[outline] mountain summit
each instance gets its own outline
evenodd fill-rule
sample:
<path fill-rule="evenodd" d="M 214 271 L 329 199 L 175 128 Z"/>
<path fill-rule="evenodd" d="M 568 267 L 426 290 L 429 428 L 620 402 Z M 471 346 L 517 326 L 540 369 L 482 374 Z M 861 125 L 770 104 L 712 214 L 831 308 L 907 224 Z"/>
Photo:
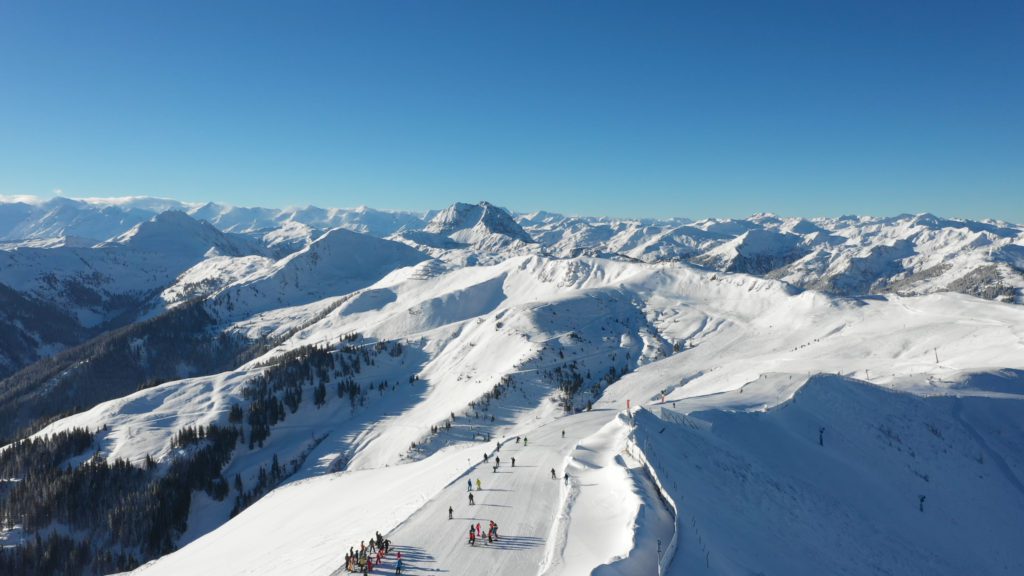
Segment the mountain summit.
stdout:
<path fill-rule="evenodd" d="M 200 259 L 211 250 L 223 255 L 234 256 L 257 253 L 260 249 L 260 245 L 250 238 L 223 232 L 204 220 L 197 220 L 184 212 L 171 210 L 159 213 L 149 220 L 138 224 L 126 232 L 100 245 L 101 246 L 114 246 L 119 245 L 146 252 L 166 253 L 170 256 L 191 259 Z"/>
<path fill-rule="evenodd" d="M 456 203 L 438 213 L 427 225 L 424 230 L 429 232 L 446 235 L 451 235 L 461 231 L 475 229 L 489 233 L 502 235 L 528 243 L 535 242 L 530 236 L 513 218 L 508 212 L 487 202 L 483 201 L 477 204 Z"/>

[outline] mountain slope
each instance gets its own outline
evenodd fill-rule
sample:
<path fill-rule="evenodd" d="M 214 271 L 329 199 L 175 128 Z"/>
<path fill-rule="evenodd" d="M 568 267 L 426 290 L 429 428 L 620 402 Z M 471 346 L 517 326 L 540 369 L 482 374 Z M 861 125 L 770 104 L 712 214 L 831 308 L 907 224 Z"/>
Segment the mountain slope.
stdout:
<path fill-rule="evenodd" d="M 0 525 L 0 571 L 45 552 L 96 572 L 126 571 L 153 559 L 140 573 L 337 573 L 346 549 L 380 529 L 402 549 L 408 572 L 580 574 L 713 573 L 1017 573 L 1024 561 L 1016 542 L 1024 487 L 1024 308 L 1020 307 L 1024 237 L 1021 226 L 914 215 L 801 219 L 759 214 L 743 219 L 621 220 L 538 213 L 516 217 L 487 203 L 457 204 L 430 216 L 310 207 L 285 210 L 186 205 L 135 222 L 103 243 L 79 245 L 67 235 L 6 243 L 0 259 L 0 325 L 10 332 L 4 352 L 15 364 L 58 351 L 0 382 L 0 433 L 58 418 L 24 442 L 0 448 L 0 505 L 19 525 Z M 71 204 L 68 213 L 161 207 L 160 201 L 104 199 Z M 499 522 L 502 540 L 470 547 L 466 541 L 469 522 Z M 465 481 L 483 483 L 470 508 Z M 33 203 L 5 213 L 30 216 Z"/>
<path fill-rule="evenodd" d="M 232 317 L 244 317 L 270 309 L 307 303 L 331 296 L 346 294 L 369 285 L 396 269 L 414 265 L 428 259 L 426 255 L 403 244 L 339 228 L 330 231 L 300 250 L 289 255 L 269 266 L 257 266 L 256 272 L 218 293 L 215 303 L 218 308 L 230 310 Z"/>
<path fill-rule="evenodd" d="M 782 573 L 794 575 L 832 573 L 883 574 L 1014 574 L 1024 569 L 1024 556 L 1006 545 L 1006 536 L 1024 529 L 1024 490 L 1017 475 L 1001 472 L 998 460 L 1009 458 L 1019 471 L 1024 465 L 1019 452 L 989 449 L 998 436 L 1020 442 L 1024 437 L 1019 418 L 1024 395 L 1011 399 L 974 396 L 923 398 L 832 376 L 814 377 L 787 402 L 765 412 L 701 411 L 686 417 L 670 412 L 661 419 L 646 411 L 637 415 L 637 439 L 673 500 L 681 505 L 678 526 L 681 545 L 669 574 L 685 574 L 709 568 L 716 574 Z"/>
<path fill-rule="evenodd" d="M 185 426 L 230 423 L 231 405 L 250 406 L 251 385 L 276 364 L 307 392 L 257 446 L 239 447 L 221 474 L 229 481 L 237 474 L 246 494 L 260 486 L 274 456 L 289 464 L 286 486 L 229 520 L 235 489 L 221 502 L 198 493 L 192 503 L 185 549 L 142 571 L 155 573 L 197 569 L 219 551 L 255 546 L 264 551 L 224 569 L 228 572 L 295 570 L 296 564 L 269 559 L 290 550 L 302 556 L 301 571 L 324 573 L 341 558 L 345 542 L 373 530 L 390 530 L 416 571 L 435 566 L 461 575 L 489 563 L 512 571 L 542 562 L 556 573 L 590 572 L 600 564 L 633 565 L 628 533 L 580 530 L 600 502 L 616 502 L 615 517 L 656 534 L 665 530 L 660 521 L 645 528 L 646 518 L 664 517 L 668 509 L 641 514 L 639 506 L 662 506 L 636 463 L 617 463 L 622 437 L 606 428 L 630 398 L 634 405 L 661 402 L 695 418 L 710 410 L 756 412 L 788 402 L 813 372 L 854 374 L 911 394 L 979 394 L 973 373 L 1021 366 L 1024 318 L 1019 307 L 955 295 L 863 300 L 836 299 L 745 275 L 720 275 L 679 264 L 654 265 L 598 259 L 562 260 L 531 256 L 515 258 L 490 266 L 455 268 L 424 279 L 415 267 L 398 270 L 345 299 L 311 324 L 301 324 L 264 357 L 228 373 L 163 384 L 60 421 L 43 433 L 79 426 L 109 426 L 102 452 L 136 461 L 174 461 L 174 435 Z M 442 511 L 463 499 L 465 474 L 484 481 L 477 518 L 498 520 L 507 539 L 500 561 L 464 545 L 461 523 L 448 525 Z M 390 486 L 399 496 L 363 521 L 361 499 L 332 501 L 283 539 L 265 529 L 301 506 L 313 506 L 329 487 L 364 492 L 371 486 Z M 345 360 L 360 349 L 377 351 L 355 374 L 299 363 L 291 370 L 288 358 L 318 357 L 318 349 Z M 550 480 L 549 469 L 596 480 L 600 466 L 628 476 L 628 481 L 606 479 L 578 493 Z M 502 465 L 514 454 L 519 468 L 511 477 L 474 464 L 500 440 Z M 581 539 L 600 538 L 626 556 L 576 555 Z M 914 404 L 888 403 L 890 414 L 916 418 Z M 323 406 L 314 404 L 316 383 L 324 380 L 330 393 Z M 986 441 L 1000 456 L 1016 436 Z M 877 517 L 845 523 L 857 535 Z M 351 398 L 337 385 L 353 381 L 361 391 Z M 528 436 L 531 446 L 514 451 L 514 436 Z M 915 540 L 928 557 L 942 552 Z M 994 414 L 1000 423 L 1016 413 L 1012 409 Z M 565 407 L 595 410 L 567 417 Z M 789 478 L 815 481 L 796 468 Z M 246 439 L 259 431 L 243 420 Z M 737 449 L 749 449 L 751 439 L 736 439 Z M 600 457 L 574 447 L 585 441 Z M 880 571 L 900 565 L 886 560 Z M 833 421 L 824 409 L 810 409 Z"/>

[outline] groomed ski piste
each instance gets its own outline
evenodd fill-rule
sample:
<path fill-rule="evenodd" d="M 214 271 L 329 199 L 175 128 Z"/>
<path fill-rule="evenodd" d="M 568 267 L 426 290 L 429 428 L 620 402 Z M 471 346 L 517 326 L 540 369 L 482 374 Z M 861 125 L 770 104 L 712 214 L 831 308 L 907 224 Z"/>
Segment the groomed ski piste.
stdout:
<path fill-rule="evenodd" d="M 168 458 L 170 438 L 180 426 L 224 421 L 245 380 L 276 354 L 357 332 L 369 342 L 401 340 L 407 353 L 376 365 L 365 379 L 388 381 L 392 391 L 357 409 L 335 400 L 319 410 L 307 404 L 272 431 L 264 449 L 239 449 L 223 475 L 250 480 L 271 451 L 286 460 L 302 452 L 304 464 L 286 482 L 228 521 L 225 505 L 197 495 L 183 548 L 136 570 L 142 576 L 186 574 L 342 574 L 344 553 L 380 530 L 402 554 L 406 574 L 951 574 L 1024 574 L 1024 552 L 1017 541 L 1024 522 L 1024 309 L 953 293 L 910 297 L 835 298 L 744 275 L 718 274 L 679 264 L 644 264 L 585 258 L 561 260 L 525 255 L 493 265 L 418 273 L 420 265 L 398 269 L 342 302 L 322 302 L 323 317 L 304 327 L 287 310 L 240 322 L 234 329 L 294 334 L 267 355 L 230 373 L 164 384 L 59 421 L 40 433 L 74 426 L 109 427 L 103 454 L 138 460 L 148 454 Z M 575 361 L 580 373 L 616 375 L 595 393 L 591 409 L 567 415 L 543 375 Z M 474 414 L 479 398 L 510 374 L 518 385 L 489 408 L 494 420 Z M 468 527 L 495 521 L 500 529 L 497 542 L 468 544 Z M 449 435 L 427 432 L 452 414 L 456 425 Z M 373 573 L 395 573 L 393 553 Z"/>

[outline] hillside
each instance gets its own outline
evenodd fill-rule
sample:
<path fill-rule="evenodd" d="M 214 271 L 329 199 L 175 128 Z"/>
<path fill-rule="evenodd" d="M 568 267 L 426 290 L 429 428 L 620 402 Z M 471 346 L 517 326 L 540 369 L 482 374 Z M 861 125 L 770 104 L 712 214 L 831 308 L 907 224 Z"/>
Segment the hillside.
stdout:
<path fill-rule="evenodd" d="M 0 319 L 17 328 L 7 354 L 28 366 L 0 383 L 6 435 L 28 426 L 32 440 L 0 449 L 5 518 L 0 537 L 7 546 L 40 535 L 39 546 L 5 548 L 0 565 L 20 575 L 19 558 L 62 557 L 73 572 L 335 574 L 349 548 L 379 529 L 402 550 L 409 573 L 602 574 L 691 573 L 1016 574 L 1024 565 L 1012 537 L 1022 529 L 1024 309 L 1015 303 L 1021 229 L 1008 223 L 951 221 L 930 217 L 795 219 L 762 214 L 741 220 L 620 221 L 540 213 L 520 216 L 484 203 L 456 205 L 416 222 L 362 210 L 352 215 L 304 208 L 278 226 L 279 212 L 201 206 L 157 214 L 92 247 L 16 245 L 0 253 L 8 314 Z M 466 541 L 470 521 L 500 525 L 500 541 L 470 547 Z M 483 482 L 470 509 L 465 482 Z M 94 550 L 87 560 L 65 551 L 78 546 Z M 103 210 L 140 205 L 105 201 Z M 348 226 L 318 228 L 341 217 Z"/>
<path fill-rule="evenodd" d="M 635 406 L 649 404 L 666 421 L 724 430 L 712 413 L 773 414 L 803 404 L 838 437 L 854 413 L 872 412 L 877 422 L 919 418 L 953 441 L 954 417 L 919 408 L 919 397 L 970 393 L 990 398 L 996 408 L 985 408 L 1008 434 L 1020 393 L 979 389 L 974 375 L 996 370 L 1021 369 L 1023 314 L 1018 307 L 957 295 L 858 300 L 836 299 L 744 275 L 718 275 L 679 264 L 652 265 L 596 259 L 559 260 L 528 255 L 490 266 L 456 268 L 425 278 L 414 267 L 396 271 L 324 310 L 312 324 L 301 321 L 311 313 L 265 317 L 271 324 L 258 330 L 289 336 L 259 359 L 224 374 L 165 383 L 57 422 L 37 435 L 84 427 L 110 429 L 99 445 L 102 454 L 135 462 L 182 459 L 174 440 L 185 426 L 232 425 L 232 405 L 254 415 L 252 388 L 269 365 L 310 367 L 296 384 L 307 393 L 290 397 L 296 383 L 281 379 L 285 411 L 265 431 L 244 415 L 243 436 L 260 442 L 238 447 L 219 475 L 244 487 L 219 501 L 200 492 L 193 498 L 181 543 L 194 542 L 142 571 L 175 573 L 211 565 L 227 573 L 286 573 L 300 556 L 307 573 L 330 573 L 347 544 L 376 529 L 390 533 L 416 571 L 432 566 L 467 575 L 494 564 L 511 573 L 540 564 L 550 573 L 581 573 L 605 564 L 623 574 L 649 565 L 650 533 L 672 540 L 672 515 L 642 465 L 650 459 L 655 475 L 686 485 L 675 465 L 659 470 L 661 449 L 643 449 L 623 461 L 631 430 L 618 414 L 629 398 Z M 465 521 L 446 524 L 445 509 L 454 504 L 463 519 L 466 477 L 485 481 L 478 505 L 503 527 L 502 560 L 462 543 Z M 838 372 L 901 391 L 905 404 L 856 394 L 819 407 L 808 399 L 823 385 L 804 386 L 809 374 Z M 1021 442 L 1020 429 L 1008 436 L 979 441 L 960 431 L 958 455 L 988 449 L 991 473 L 1012 488 L 1018 463 L 1004 450 Z M 382 485 L 396 499 L 362 522 L 365 498 L 335 500 L 326 493 L 371 493 Z M 789 483 L 816 485 L 815 499 L 839 497 L 810 476 L 813 470 L 785 463 Z M 515 455 L 518 469 L 494 472 L 478 465 L 482 453 L 493 451 L 499 441 L 503 467 Z M 786 561 L 769 540 L 736 565 Z M 762 432 L 720 440 L 752 458 Z M 724 528 L 715 535 L 713 555 L 726 554 L 743 532 Z M 937 455 L 926 464 L 957 483 L 961 465 Z M 878 515 L 826 525 L 838 534 L 868 528 Z M 926 537 L 910 542 L 922 557 L 943 558 L 943 548 Z M 332 503 L 295 525 L 282 517 L 315 502 Z M 877 439 L 851 437 L 852 457 L 868 458 Z M 265 551 L 228 566 L 215 558 L 242 548 Z M 608 529 L 585 528 L 603 520 L 590 514 L 616 501 Z M 974 488 L 988 506 L 1007 497 L 1006 489 Z M 828 413 L 827 405 L 854 408 L 858 401 L 885 405 L 885 413 L 865 403 L 848 416 Z M 656 425 L 645 412 L 637 418 L 637 438 Z M 550 479 L 550 467 L 580 480 L 569 485 Z M 263 479 L 274 460 L 287 464 L 284 473 Z M 903 559 L 879 560 L 878 572 L 899 568 Z M 1014 372 L 1001 390 L 1019 390 L 1019 376 Z M 678 566 L 693 561 L 684 538 Z M 849 561 L 833 555 L 823 566 L 836 569 Z M 839 522 L 810 510 L 814 522 Z M 326 383 L 324 401 L 317 400 L 317 381 Z M 898 458 L 889 464 L 894 475 L 906 465 Z M 530 446 L 515 446 L 514 436 L 527 436 Z M 286 538 L 269 527 L 291 525 Z M 597 555 L 586 541 L 605 541 Z M 925 430 L 913 442 L 939 438 Z M 360 349 L 374 353 L 352 363 Z M 247 502 L 281 484 L 269 497 Z M 674 433 L 672 443 L 690 442 Z M 995 547 L 1000 537 L 986 533 Z M 872 546 L 867 535 L 857 545 Z"/>

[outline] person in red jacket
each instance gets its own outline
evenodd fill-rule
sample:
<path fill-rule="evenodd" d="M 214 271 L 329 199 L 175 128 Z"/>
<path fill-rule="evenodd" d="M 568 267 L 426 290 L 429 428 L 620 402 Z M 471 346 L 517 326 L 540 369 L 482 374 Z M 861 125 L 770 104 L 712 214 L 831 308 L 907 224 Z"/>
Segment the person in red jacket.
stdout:
<path fill-rule="evenodd" d="M 476 535 L 473 525 L 472 527 L 472 524 L 469 530 L 469 543 L 472 545 L 470 546 L 475 545 L 475 541 Z"/>

